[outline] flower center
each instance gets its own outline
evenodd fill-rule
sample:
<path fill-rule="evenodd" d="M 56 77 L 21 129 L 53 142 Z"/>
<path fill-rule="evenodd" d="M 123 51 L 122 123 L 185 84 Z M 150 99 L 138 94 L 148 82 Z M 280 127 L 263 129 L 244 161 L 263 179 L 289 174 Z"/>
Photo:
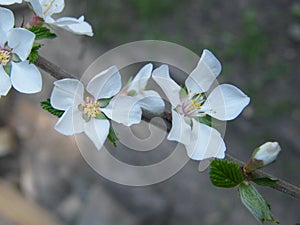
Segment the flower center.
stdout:
<path fill-rule="evenodd" d="M 204 111 L 201 110 L 201 106 L 203 105 L 206 100 L 204 92 L 199 94 L 195 94 L 192 96 L 185 99 L 176 107 L 176 111 L 184 116 L 193 117 L 205 116 L 205 115 Z"/>
<path fill-rule="evenodd" d="M 80 105 L 79 106 L 80 111 L 84 112 L 83 113 L 83 117 L 88 119 L 95 118 L 101 113 L 101 112 L 98 101 L 96 101 L 93 99 L 89 97 L 86 97 L 85 101 Z"/>
<path fill-rule="evenodd" d="M 4 65 L 4 66 L 11 61 L 12 57 L 12 55 L 11 51 L 10 51 L 6 49 L 0 49 L 0 64 Z"/>

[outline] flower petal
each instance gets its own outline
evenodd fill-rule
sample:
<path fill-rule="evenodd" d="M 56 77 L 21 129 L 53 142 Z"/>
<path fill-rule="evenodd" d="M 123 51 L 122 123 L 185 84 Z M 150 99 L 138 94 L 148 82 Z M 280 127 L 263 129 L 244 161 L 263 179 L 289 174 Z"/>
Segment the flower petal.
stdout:
<path fill-rule="evenodd" d="M 110 101 L 109 105 L 105 108 L 101 109 L 105 114 L 108 117 L 112 120 L 125 125 L 126 126 L 131 126 L 131 125 L 140 123 L 142 114 L 142 111 L 138 102 L 136 99 L 130 96 L 116 96 Z"/>
<path fill-rule="evenodd" d="M 57 109 L 61 110 L 65 110 L 70 107 L 73 106 L 77 107 L 76 106 L 80 104 L 80 101 L 83 101 L 84 87 L 82 83 L 79 80 L 75 79 L 66 78 L 66 79 L 55 81 L 53 90 L 51 94 L 50 101 L 52 106 Z"/>
<path fill-rule="evenodd" d="M 44 22 L 50 23 L 59 27 L 66 30 L 76 34 L 83 35 L 92 36 L 94 35 L 92 29 L 91 25 L 85 21 L 84 20 L 84 16 L 79 17 L 81 18 L 75 19 L 77 18 L 67 17 L 63 17 L 56 20 L 56 21 L 51 18 L 48 19 Z"/>
<path fill-rule="evenodd" d="M 113 66 L 98 74 L 93 78 L 90 81 L 87 86 L 87 91 L 95 97 L 96 99 L 109 98 L 115 95 L 120 91 L 121 87 L 121 76 L 116 66 Z"/>
<path fill-rule="evenodd" d="M 29 0 L 29 1 L 31 4 L 33 9 L 37 15 L 45 19 L 50 16 L 54 14 L 62 12 L 64 8 L 64 0 Z"/>
<path fill-rule="evenodd" d="M 195 69 L 194 69 L 186 80 L 185 84 L 188 90 L 192 92 L 193 94 L 195 93 L 199 93 L 206 92 L 210 87 L 218 75 L 220 74 L 221 70 L 221 64 L 217 58 L 209 51 L 205 49 L 203 52 L 198 64 Z"/>
<path fill-rule="evenodd" d="M 157 114 L 161 114 L 164 110 L 165 106 L 164 102 L 158 93 L 154 91 L 150 90 L 146 91 L 144 91 L 140 93 L 135 96 L 132 97 L 135 98 L 140 106 L 144 109 L 150 112 Z"/>
<path fill-rule="evenodd" d="M 103 145 L 104 144 L 109 132 L 110 124 L 108 120 L 94 119 L 92 119 L 92 120 L 84 124 L 84 131 L 85 133 L 90 139 L 94 144 L 99 151 Z"/>
<path fill-rule="evenodd" d="M 218 158 L 226 156 L 224 154 L 226 147 L 224 142 L 219 132 L 215 129 L 204 124 L 200 123 L 193 119 L 193 125 L 191 139 L 190 143 L 186 144 L 185 146 L 187 150 L 187 153 L 190 158 L 194 160 L 201 160 L 210 158 L 214 157 Z"/>
<path fill-rule="evenodd" d="M 82 113 L 78 110 L 74 109 L 76 108 L 69 107 L 58 121 L 55 126 L 55 129 L 60 133 L 64 135 L 70 135 L 77 134 L 83 132 L 85 122 L 82 117 Z"/>
<path fill-rule="evenodd" d="M 9 5 L 17 3 L 22 3 L 23 0 L 0 0 L 0 5 Z"/>
<path fill-rule="evenodd" d="M 153 66 L 150 62 L 149 64 L 145 65 L 137 74 L 133 80 L 131 82 L 128 88 L 127 89 L 128 91 L 135 90 L 137 93 L 143 91 L 145 88 L 150 77 L 151 77 L 151 73 L 153 68 Z"/>
<path fill-rule="evenodd" d="M 31 51 L 35 37 L 35 34 L 30 31 L 23 28 L 14 28 L 10 30 L 7 35 L 8 42 L 8 46 L 13 49 L 13 53 L 15 53 L 19 56 L 22 61 L 25 61 L 29 55 Z"/>
<path fill-rule="evenodd" d="M 4 46 L 7 41 L 7 34 L 0 26 L 0 48 L 3 48 Z"/>
<path fill-rule="evenodd" d="M 191 126 L 186 123 L 184 116 L 177 113 L 176 111 L 172 110 L 172 127 L 167 138 L 169 140 L 171 140 L 179 142 L 179 143 L 186 144 L 190 143 L 190 139 L 192 134 L 191 130 Z"/>
<path fill-rule="evenodd" d="M 42 3 L 41 4 L 40 0 L 29 0 L 30 3 L 36 15 L 42 18 L 44 18 Z"/>
<path fill-rule="evenodd" d="M 31 64 L 30 64 L 26 61 L 18 63 L 11 62 L 12 66 L 11 75 L 11 81 L 14 88 L 18 91 L 22 93 L 31 94 L 40 92 L 42 88 L 42 79 L 40 71 L 37 69 L 35 65 Z"/>
<path fill-rule="evenodd" d="M 8 75 L 4 70 L 2 66 L 0 66 L 0 96 L 6 96 L 8 92 L 11 88 L 11 83 L 10 79 Z"/>
<path fill-rule="evenodd" d="M 12 11 L 8 9 L 1 7 L 0 8 L 0 29 L 1 29 L 5 32 L 6 32 L 13 28 L 15 22 L 14 19 L 14 15 Z M 11 4 L 11 1 L 9 1 L 8 4 Z M 5 3 L 0 3 L 0 4 L 4 4 Z M 4 2 L 3 0 L 2 2 Z M 6 0 L 5 2 L 7 2 Z"/>
<path fill-rule="evenodd" d="M 222 84 L 214 89 L 210 94 L 207 99 L 202 108 L 207 114 L 217 119 L 222 120 L 230 120 L 235 119 L 250 102 L 250 98 L 246 95 L 238 88 L 232 85 L 226 84 Z"/>
<path fill-rule="evenodd" d="M 169 100 L 173 106 L 177 106 L 180 102 L 179 94 L 181 87 L 173 80 L 171 78 L 169 74 L 169 67 L 166 65 L 162 65 L 153 71 L 152 76 L 153 78 L 161 88 L 164 92 Z"/>

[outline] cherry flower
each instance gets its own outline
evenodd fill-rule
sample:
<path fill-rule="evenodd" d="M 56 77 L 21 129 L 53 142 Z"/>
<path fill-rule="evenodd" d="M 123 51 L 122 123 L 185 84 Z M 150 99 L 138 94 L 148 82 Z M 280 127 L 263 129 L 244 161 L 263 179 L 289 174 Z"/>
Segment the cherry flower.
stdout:
<path fill-rule="evenodd" d="M 23 0 L 0 0 L 0 5 L 11 5 L 17 3 L 22 3 Z"/>
<path fill-rule="evenodd" d="M 152 74 L 153 67 L 154 66 L 150 63 L 141 68 L 140 70 L 134 78 L 134 79 L 129 81 L 126 86 L 122 89 L 118 96 L 129 96 L 134 98 L 141 107 L 142 108 L 148 111 L 157 114 L 163 113 L 165 105 L 164 102 L 158 93 L 152 90 L 145 90 L 148 82 Z"/>
<path fill-rule="evenodd" d="M 42 80 L 41 75 L 38 69 L 33 64 L 29 64 L 27 60 L 32 48 L 35 37 L 33 33 L 25 29 L 21 28 L 13 28 L 14 24 L 14 16 L 12 12 L 8 9 L 0 7 L 0 96 L 6 96 L 12 85 L 17 91 L 28 94 L 40 92 L 42 87 Z"/>
<path fill-rule="evenodd" d="M 94 144 L 99 151 L 109 134 L 110 124 L 108 118 L 128 126 L 135 124 L 140 123 L 142 112 L 140 107 L 133 98 L 129 98 L 123 99 L 122 95 L 116 99 L 110 99 L 120 91 L 121 87 L 121 77 L 116 67 L 114 66 L 98 74 L 88 83 L 85 91 L 84 86 L 79 80 L 67 78 L 54 82 L 54 88 L 51 95 L 50 101 L 52 106 L 56 109 L 65 111 L 64 113 L 55 126 L 55 129 L 62 134 L 67 135 L 71 135 L 84 132 Z"/>
<path fill-rule="evenodd" d="M 213 54 L 209 50 L 204 50 L 199 62 L 196 67 L 188 77 L 185 82 L 186 88 L 182 88 L 174 81 L 170 78 L 168 66 L 162 65 L 154 71 L 152 77 L 159 85 L 165 93 L 169 100 L 172 106 L 172 128 L 168 136 L 169 140 L 177 141 L 185 145 L 189 158 L 196 160 L 201 160 L 213 157 L 220 158 L 224 158 L 226 147 L 224 142 L 219 132 L 215 129 L 201 122 L 201 119 L 208 115 L 222 121 L 231 120 L 237 117 L 245 107 L 249 104 L 250 100 L 243 92 L 233 85 L 225 84 L 218 86 L 210 93 L 207 98 L 205 94 L 221 71 L 221 64 Z"/>
<path fill-rule="evenodd" d="M 30 2 L 32 7 L 35 12 L 36 16 L 34 17 L 34 21 L 38 21 L 38 18 L 42 19 L 45 23 L 56 26 L 76 34 L 84 35 L 93 36 L 93 33 L 91 25 L 85 21 L 84 20 L 84 16 L 79 17 L 78 19 L 70 17 L 62 17 L 56 20 L 51 17 L 55 14 L 60 13 L 63 11 L 65 5 L 64 0 L 26 0 Z"/>

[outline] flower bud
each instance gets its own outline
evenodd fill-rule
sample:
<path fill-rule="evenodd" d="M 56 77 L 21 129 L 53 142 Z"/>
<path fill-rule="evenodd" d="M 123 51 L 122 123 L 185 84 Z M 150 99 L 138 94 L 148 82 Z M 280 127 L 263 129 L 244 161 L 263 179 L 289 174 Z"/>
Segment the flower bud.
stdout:
<path fill-rule="evenodd" d="M 268 165 L 275 161 L 278 155 L 281 150 L 281 148 L 278 142 L 266 142 L 266 143 L 257 148 L 253 153 L 251 158 L 250 159 L 244 167 L 245 171 L 248 173 L 249 173 L 256 170 L 260 168 Z"/>

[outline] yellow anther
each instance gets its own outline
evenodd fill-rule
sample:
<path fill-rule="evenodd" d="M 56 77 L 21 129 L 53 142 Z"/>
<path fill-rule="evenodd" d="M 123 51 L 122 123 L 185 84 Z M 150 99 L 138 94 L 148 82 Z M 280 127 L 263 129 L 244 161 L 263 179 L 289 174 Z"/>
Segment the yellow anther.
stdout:
<path fill-rule="evenodd" d="M 192 107 L 197 108 L 197 109 L 201 107 L 201 104 L 200 103 L 196 103 L 195 100 L 191 100 Z"/>
<path fill-rule="evenodd" d="M 4 65 L 4 66 L 9 62 L 10 62 L 12 57 L 12 53 L 9 51 L 5 49 L 0 49 L 0 64 Z"/>
<path fill-rule="evenodd" d="M 83 113 L 84 114 L 89 118 L 94 118 L 101 113 L 101 110 L 100 110 L 98 101 L 95 101 L 90 98 L 91 97 L 86 97 L 86 100 L 81 104 Z"/>

